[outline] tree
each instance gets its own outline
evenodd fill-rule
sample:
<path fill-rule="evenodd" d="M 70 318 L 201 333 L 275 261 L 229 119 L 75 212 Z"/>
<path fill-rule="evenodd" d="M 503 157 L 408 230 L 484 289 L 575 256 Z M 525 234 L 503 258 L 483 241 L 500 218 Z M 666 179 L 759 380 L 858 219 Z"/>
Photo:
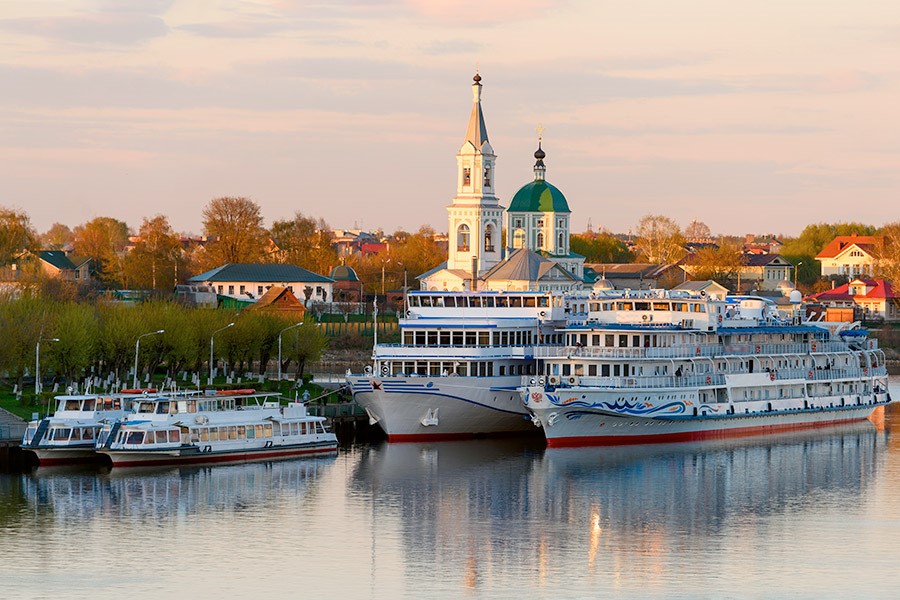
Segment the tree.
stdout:
<path fill-rule="evenodd" d="M 268 233 L 263 227 L 263 219 L 258 205 L 247 197 L 221 197 L 211 200 L 203 211 L 204 234 L 212 240 L 206 247 L 203 257 L 204 268 L 212 268 L 231 263 L 259 263 L 263 258 L 268 240 Z"/>
<path fill-rule="evenodd" d="M 321 328 L 315 322 L 305 321 L 303 325 L 285 335 L 283 342 L 283 357 L 288 365 L 294 359 L 298 364 L 296 380 L 300 381 L 307 364 L 318 361 L 327 346 L 328 340 Z"/>
<path fill-rule="evenodd" d="M 693 219 L 692 220 L 685 230 L 684 235 L 688 241 L 698 243 L 706 243 L 712 240 L 711 230 L 704 222 Z"/>
<path fill-rule="evenodd" d="M 806 225 L 799 237 L 792 239 L 786 239 L 782 248 L 782 255 L 787 256 L 807 257 L 812 259 L 830 243 L 835 237 L 855 234 L 860 235 L 874 235 L 876 230 L 873 226 L 852 222 L 848 223 L 838 223 L 830 224 L 822 223 Z"/>
<path fill-rule="evenodd" d="M 27 214 L 0 206 L 0 266 L 11 264 L 21 252 L 34 246 L 36 234 L 31 225 Z"/>
<path fill-rule="evenodd" d="M 332 230 L 325 221 L 321 219 L 317 220 L 297 212 L 292 220 L 274 221 L 270 232 L 272 240 L 278 245 L 279 251 L 269 258 L 277 262 L 293 264 L 317 273 L 327 275 L 338 262 L 337 254 L 332 245 L 333 237 Z"/>
<path fill-rule="evenodd" d="M 660 215 L 646 215 L 640 220 L 637 230 L 638 237 L 636 244 L 640 257 L 650 263 L 661 264 L 666 264 L 674 262 L 681 258 L 684 253 L 684 237 L 679 227 L 671 218 Z"/>
<path fill-rule="evenodd" d="M 82 225 L 78 226 L 74 229 L 74 241 L 75 251 L 77 255 L 90 257 L 93 261 L 94 268 L 101 282 L 108 286 L 117 286 L 124 283 L 123 264 L 124 251 L 129 241 L 129 229 L 126 223 L 110 217 L 98 217 Z"/>
<path fill-rule="evenodd" d="M 44 248 L 57 250 L 62 249 L 68 244 L 74 242 L 74 235 L 71 229 L 66 225 L 59 223 L 54 223 L 47 231 L 40 236 L 40 242 Z"/>
<path fill-rule="evenodd" d="M 875 252 L 875 262 L 873 266 L 874 275 L 879 278 L 884 278 L 896 284 L 900 284 L 900 222 L 894 222 L 886 225 L 878 232 L 882 238 L 877 245 Z"/>
<path fill-rule="evenodd" d="M 623 241 L 606 232 L 595 233 L 574 234 L 570 236 L 570 243 L 572 252 L 583 255 L 586 263 L 620 263 L 631 262 L 635 259 Z"/>
<path fill-rule="evenodd" d="M 174 232 L 165 216 L 158 215 L 149 219 L 145 218 L 138 235 L 138 240 L 125 259 L 125 273 L 131 289 L 171 290 L 185 274 L 186 264 L 181 248 L 180 238 Z"/>
<path fill-rule="evenodd" d="M 712 280 L 723 285 L 736 278 L 744 264 L 744 258 L 740 249 L 735 245 L 721 242 L 719 246 L 702 248 L 695 253 L 690 259 L 690 271 L 693 280 Z"/>
<path fill-rule="evenodd" d="M 77 381 L 95 359 L 98 350 L 99 334 L 99 325 L 96 312 L 91 305 L 77 303 L 60 303 L 54 310 L 56 317 L 53 332 L 58 341 L 47 346 L 47 355 L 51 362 L 69 383 Z"/>

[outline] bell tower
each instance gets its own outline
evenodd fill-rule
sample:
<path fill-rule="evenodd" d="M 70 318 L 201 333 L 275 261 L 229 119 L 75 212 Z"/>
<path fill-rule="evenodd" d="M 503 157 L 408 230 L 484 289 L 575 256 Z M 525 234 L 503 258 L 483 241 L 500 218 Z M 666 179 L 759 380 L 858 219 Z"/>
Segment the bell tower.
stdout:
<path fill-rule="evenodd" d="M 481 105 L 482 77 L 476 72 L 472 82 L 473 105 L 466 133 L 466 138 L 457 155 L 458 178 L 456 195 L 448 209 L 448 227 L 449 247 L 447 268 L 453 270 L 473 271 L 473 265 L 477 268 L 478 274 L 482 274 L 499 262 L 502 257 L 501 238 L 503 213 L 504 209 L 495 195 L 495 172 L 496 156 L 489 141 Z"/>

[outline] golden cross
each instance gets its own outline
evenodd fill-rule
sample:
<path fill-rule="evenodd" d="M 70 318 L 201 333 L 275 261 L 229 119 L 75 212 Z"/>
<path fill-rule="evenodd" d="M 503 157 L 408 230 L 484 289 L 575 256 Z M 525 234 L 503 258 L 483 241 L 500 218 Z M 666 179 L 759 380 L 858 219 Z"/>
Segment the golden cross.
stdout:
<path fill-rule="evenodd" d="M 539 137 L 539 141 L 542 141 L 542 134 L 544 129 L 542 125 L 543 124 L 538 124 L 536 131 L 537 132 Z"/>

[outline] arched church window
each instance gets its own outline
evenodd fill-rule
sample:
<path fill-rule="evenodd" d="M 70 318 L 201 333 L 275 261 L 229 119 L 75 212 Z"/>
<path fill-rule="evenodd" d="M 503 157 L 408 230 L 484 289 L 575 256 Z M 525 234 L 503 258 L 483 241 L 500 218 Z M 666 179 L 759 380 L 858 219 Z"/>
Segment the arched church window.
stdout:
<path fill-rule="evenodd" d="M 465 224 L 461 224 L 458 229 L 457 242 L 457 250 L 464 252 L 468 252 L 470 244 L 470 232 L 469 227 Z"/>
<path fill-rule="evenodd" d="M 561 232 L 558 235 L 558 241 L 557 245 L 560 252 L 564 250 L 564 234 L 565 233 Z"/>
<path fill-rule="evenodd" d="M 467 167 L 466 166 L 463 170 L 463 185 L 467 186 L 471 185 L 471 168 Z"/>
<path fill-rule="evenodd" d="M 543 232 L 538 232 L 537 235 L 537 240 L 536 246 L 537 244 L 537 249 L 542 249 L 544 244 L 544 236 Z"/>
<path fill-rule="evenodd" d="M 484 172 L 484 187 L 490 187 L 491 185 L 491 176 L 490 167 L 485 167 Z"/>
<path fill-rule="evenodd" d="M 525 246 L 525 237 L 526 237 L 524 229 L 519 228 L 514 231 L 513 238 L 513 248 L 516 249 L 521 248 Z"/>
<path fill-rule="evenodd" d="M 485 229 L 484 242 L 484 252 L 494 252 L 494 248 L 493 237 L 494 229 L 492 225 L 488 224 Z"/>

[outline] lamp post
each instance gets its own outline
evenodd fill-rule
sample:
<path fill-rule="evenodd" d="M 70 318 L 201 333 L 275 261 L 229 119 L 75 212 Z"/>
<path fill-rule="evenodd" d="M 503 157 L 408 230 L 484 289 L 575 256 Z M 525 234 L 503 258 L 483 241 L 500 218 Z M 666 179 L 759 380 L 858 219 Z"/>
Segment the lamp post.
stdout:
<path fill-rule="evenodd" d="M 161 334 L 165 332 L 164 328 L 159 330 L 139 335 L 136 341 L 134 369 L 133 384 L 133 388 L 138 389 L 138 359 L 140 343 L 140 339 L 147 336 Z"/>
<path fill-rule="evenodd" d="M 304 323 L 301 321 L 283 329 L 278 336 L 278 381 L 280 382 L 282 379 L 282 334 L 287 331 L 300 326 Z"/>
<path fill-rule="evenodd" d="M 392 259 L 388 258 L 382 260 L 382 296 L 386 295 L 385 294 L 385 268 L 386 264 L 390 263 Z"/>
<path fill-rule="evenodd" d="M 214 355 L 214 336 L 218 333 L 235 325 L 236 323 L 232 322 L 227 325 L 221 328 L 216 330 L 211 334 L 210 341 L 210 354 L 209 367 L 210 371 L 209 380 L 209 385 L 212 386 L 213 384 Z"/>
<path fill-rule="evenodd" d="M 38 396 L 41 392 L 40 369 L 40 345 L 41 341 L 54 342 L 58 342 L 60 338 L 51 338 L 43 340 L 39 338 L 38 342 L 36 343 L 35 356 L 35 395 Z"/>
<path fill-rule="evenodd" d="M 803 264 L 802 260 L 795 265 L 794 270 L 794 288 L 796 291 L 797 287 L 798 273 L 799 267 Z"/>

